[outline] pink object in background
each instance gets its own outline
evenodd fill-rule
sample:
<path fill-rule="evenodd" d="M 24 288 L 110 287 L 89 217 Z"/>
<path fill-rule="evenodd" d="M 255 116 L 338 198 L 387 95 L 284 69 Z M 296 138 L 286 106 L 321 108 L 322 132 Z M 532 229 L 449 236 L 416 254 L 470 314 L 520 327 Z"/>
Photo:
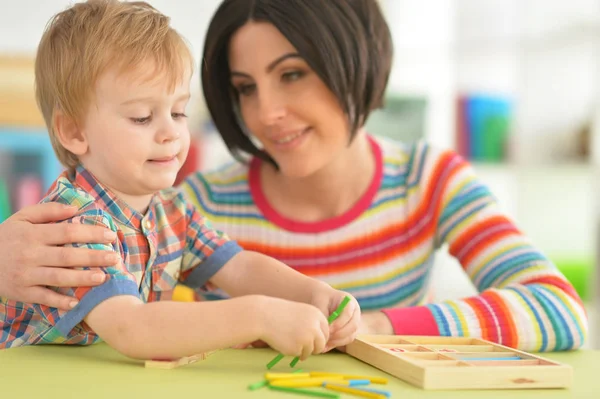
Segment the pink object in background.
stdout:
<path fill-rule="evenodd" d="M 36 204 L 41 200 L 43 193 L 42 180 L 38 177 L 34 175 L 27 175 L 17 180 L 16 185 L 15 202 L 15 210 L 17 211 L 25 207 Z"/>

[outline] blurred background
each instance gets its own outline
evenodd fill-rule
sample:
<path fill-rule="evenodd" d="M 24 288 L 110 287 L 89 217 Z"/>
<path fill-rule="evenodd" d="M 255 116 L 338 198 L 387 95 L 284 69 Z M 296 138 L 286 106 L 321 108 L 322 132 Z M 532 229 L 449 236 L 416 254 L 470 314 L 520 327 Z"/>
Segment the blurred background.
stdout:
<path fill-rule="evenodd" d="M 483 181 L 489 185 L 504 209 L 543 252 L 547 254 L 576 287 L 586 304 L 591 323 L 589 347 L 600 348 L 600 252 L 598 248 L 600 220 L 599 190 L 600 184 L 600 1 L 590 0 L 380 0 L 392 30 L 395 46 L 395 57 L 385 109 L 375 112 L 368 122 L 370 132 L 409 142 L 424 139 L 437 146 L 454 149 L 471 161 Z M 62 169 L 56 160 L 33 96 L 33 60 L 37 44 L 49 17 L 71 4 L 69 0 L 0 0 L 0 222 L 21 207 L 37 202 Z M 194 141 L 189 160 L 180 177 L 195 170 L 211 169 L 230 159 L 204 108 L 197 72 L 192 82 L 193 96 L 188 112 Z M 187 38 L 198 61 L 209 21 L 220 0 L 149 0 L 151 4 L 172 18 L 173 26 Z M 438 300 L 473 294 L 474 289 L 455 261 L 442 251 L 436 262 L 433 284 Z"/>

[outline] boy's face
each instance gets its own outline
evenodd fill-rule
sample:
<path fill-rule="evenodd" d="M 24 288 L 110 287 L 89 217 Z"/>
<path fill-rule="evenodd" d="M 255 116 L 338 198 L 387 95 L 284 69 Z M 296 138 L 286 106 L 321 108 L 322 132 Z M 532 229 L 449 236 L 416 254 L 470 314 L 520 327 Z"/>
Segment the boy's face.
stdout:
<path fill-rule="evenodd" d="M 189 72 L 175 85 L 174 90 L 169 90 L 167 78 L 159 76 L 150 80 L 144 79 L 153 68 L 153 64 L 143 64 L 136 71 L 120 73 L 114 68 L 106 71 L 98 79 L 89 109 L 81 125 L 82 132 L 87 144 L 87 152 L 79 157 L 84 166 L 102 183 L 138 210 L 146 207 L 149 199 L 156 191 L 173 186 L 177 174 L 185 159 L 189 148 L 190 136 L 185 111 L 190 95 L 189 87 L 190 79 Z"/>

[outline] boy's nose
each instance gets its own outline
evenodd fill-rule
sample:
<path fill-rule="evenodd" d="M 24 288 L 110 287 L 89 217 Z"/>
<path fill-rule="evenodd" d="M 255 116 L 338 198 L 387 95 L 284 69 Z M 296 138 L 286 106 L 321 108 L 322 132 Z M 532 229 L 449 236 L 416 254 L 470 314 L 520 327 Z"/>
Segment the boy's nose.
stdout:
<path fill-rule="evenodd" d="M 157 141 L 160 143 L 168 142 L 176 140 L 180 137 L 180 133 L 176 126 L 172 123 L 165 123 L 159 130 L 157 134 Z"/>

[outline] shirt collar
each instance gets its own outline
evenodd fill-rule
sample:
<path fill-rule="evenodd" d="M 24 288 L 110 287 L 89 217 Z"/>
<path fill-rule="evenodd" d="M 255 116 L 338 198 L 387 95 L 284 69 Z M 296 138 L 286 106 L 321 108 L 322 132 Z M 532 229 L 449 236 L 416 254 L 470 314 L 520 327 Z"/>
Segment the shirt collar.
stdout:
<path fill-rule="evenodd" d="M 82 165 L 78 165 L 75 170 L 74 175 L 71 176 L 71 180 L 78 186 L 82 188 L 88 193 L 93 196 L 97 204 L 109 211 L 109 213 L 121 223 L 130 226 L 139 231 L 142 231 L 141 226 L 144 215 L 131 207 L 123 200 L 116 195 L 107 187 L 98 181 L 93 174 Z M 150 216 L 155 196 L 149 205 L 148 216 Z"/>

